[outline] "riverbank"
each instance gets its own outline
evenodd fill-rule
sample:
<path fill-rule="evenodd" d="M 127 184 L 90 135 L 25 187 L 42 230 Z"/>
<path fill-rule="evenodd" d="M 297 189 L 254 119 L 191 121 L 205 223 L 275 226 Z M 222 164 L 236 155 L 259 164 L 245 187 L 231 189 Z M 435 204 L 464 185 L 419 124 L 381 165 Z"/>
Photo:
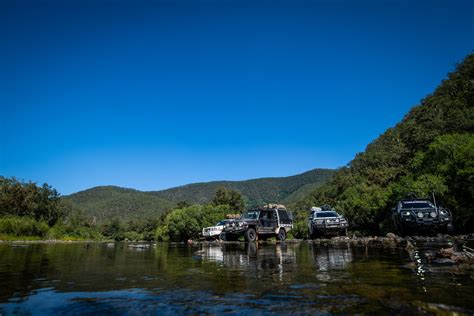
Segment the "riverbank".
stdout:
<path fill-rule="evenodd" d="M 474 241 L 474 234 L 464 235 L 450 235 L 424 236 L 413 236 L 401 237 L 389 232 L 386 236 L 368 236 L 364 237 L 354 236 L 350 237 L 344 236 L 337 236 L 329 238 L 307 239 L 289 239 L 283 242 L 288 244 L 303 243 L 309 243 L 319 245 L 342 245 L 346 244 L 370 246 L 390 246 L 407 247 L 411 243 L 420 241 L 423 242 L 463 241 Z M 114 242 L 114 240 L 108 239 L 94 240 L 69 238 L 63 239 L 40 239 L 37 237 L 18 237 L 14 236 L 6 238 L 0 234 L 0 243 L 92 243 L 106 243 Z M 198 240 L 190 240 L 186 242 L 167 242 L 170 244 L 192 244 L 196 245 L 235 244 L 245 243 L 242 241 L 226 241 L 216 240 L 212 241 Z M 269 240 L 265 241 L 258 241 L 259 244 L 275 244 L 281 242 L 274 240 Z M 128 241 L 126 240 L 121 242 L 134 243 L 157 243 L 149 241 Z"/>

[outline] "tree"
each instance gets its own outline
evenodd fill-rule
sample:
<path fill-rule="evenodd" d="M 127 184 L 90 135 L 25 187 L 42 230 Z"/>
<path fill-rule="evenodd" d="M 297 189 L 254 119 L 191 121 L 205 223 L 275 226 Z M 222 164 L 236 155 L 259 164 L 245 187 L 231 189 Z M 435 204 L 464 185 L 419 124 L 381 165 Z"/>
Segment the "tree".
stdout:
<path fill-rule="evenodd" d="M 202 228 L 215 225 L 219 221 L 223 219 L 229 210 L 229 205 L 223 205 L 216 206 L 208 205 L 194 205 L 185 208 L 172 210 L 167 216 L 163 226 L 158 227 L 156 235 L 157 240 L 164 241 L 186 241 L 190 239 L 196 239 L 201 236 Z"/>
<path fill-rule="evenodd" d="M 10 215 L 21 216 L 28 216 L 34 218 L 39 221 L 43 221 L 47 222 L 49 226 L 53 226 L 62 215 L 60 204 L 60 196 L 58 192 L 46 183 L 40 186 L 32 182 L 21 182 L 14 178 L 8 178 L 0 177 L 0 216 Z"/>
<path fill-rule="evenodd" d="M 243 198 L 241 194 L 237 191 L 227 189 L 222 187 L 217 189 L 214 197 L 212 201 L 212 205 L 216 206 L 223 205 L 227 205 L 234 211 L 242 212 L 245 208 L 245 203 Z"/>

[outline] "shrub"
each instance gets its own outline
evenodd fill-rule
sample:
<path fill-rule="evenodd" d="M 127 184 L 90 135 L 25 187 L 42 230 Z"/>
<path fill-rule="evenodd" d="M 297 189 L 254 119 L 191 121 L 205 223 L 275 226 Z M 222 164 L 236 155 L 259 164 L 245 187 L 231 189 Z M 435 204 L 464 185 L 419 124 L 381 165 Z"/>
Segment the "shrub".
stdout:
<path fill-rule="evenodd" d="M 60 224 L 58 224 L 51 228 L 49 234 L 49 238 L 54 239 L 80 240 L 101 240 L 105 237 L 99 232 L 89 227 Z"/>
<path fill-rule="evenodd" d="M 136 232 L 134 231 L 128 231 L 124 233 L 124 237 L 126 241 L 140 241 L 144 240 L 144 235 Z"/>
<path fill-rule="evenodd" d="M 30 236 L 45 237 L 48 235 L 49 227 L 47 223 L 42 221 L 37 221 L 30 217 L 26 217 L 9 216 L 0 218 L 0 234 L 10 235 L 15 236 Z"/>

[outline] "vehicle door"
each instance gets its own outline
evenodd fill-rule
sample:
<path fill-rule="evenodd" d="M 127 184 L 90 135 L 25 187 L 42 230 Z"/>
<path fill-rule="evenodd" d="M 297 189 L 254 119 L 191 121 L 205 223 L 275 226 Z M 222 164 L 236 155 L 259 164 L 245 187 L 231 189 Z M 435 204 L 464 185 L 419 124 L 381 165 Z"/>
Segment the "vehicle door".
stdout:
<path fill-rule="evenodd" d="M 277 220 L 275 212 L 272 210 L 265 210 L 260 212 L 259 228 L 259 232 L 264 233 L 271 233 L 276 226 L 277 224 Z"/>

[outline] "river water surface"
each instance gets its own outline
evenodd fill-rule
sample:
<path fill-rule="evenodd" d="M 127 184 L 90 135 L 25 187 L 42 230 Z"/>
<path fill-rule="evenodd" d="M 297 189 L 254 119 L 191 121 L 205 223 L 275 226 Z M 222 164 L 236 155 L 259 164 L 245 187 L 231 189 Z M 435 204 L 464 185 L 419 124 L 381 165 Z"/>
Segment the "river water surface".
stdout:
<path fill-rule="evenodd" d="M 205 245 L 165 244 L 89 243 L 26 244 L 0 244 L 0 314 L 171 314 L 271 314 L 382 313 L 387 314 L 474 313 L 474 283 L 472 275 L 455 266 L 441 263 L 428 263 L 423 252 L 449 245 L 418 244 L 416 250 L 410 252 L 402 248 L 350 246 L 324 246 L 303 242 L 296 244 L 248 244 L 240 243 Z"/>

